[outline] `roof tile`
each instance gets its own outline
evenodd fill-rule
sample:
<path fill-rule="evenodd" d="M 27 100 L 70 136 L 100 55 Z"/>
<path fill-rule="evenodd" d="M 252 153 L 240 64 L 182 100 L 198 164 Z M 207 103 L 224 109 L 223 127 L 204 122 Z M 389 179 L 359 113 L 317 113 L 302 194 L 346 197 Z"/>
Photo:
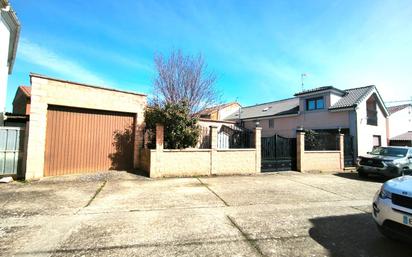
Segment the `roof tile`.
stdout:
<path fill-rule="evenodd" d="M 388 110 L 389 114 L 392 114 L 399 111 L 411 106 L 412 106 L 412 104 L 405 104 L 401 105 L 393 106 L 388 107 Z"/>
<path fill-rule="evenodd" d="M 390 140 L 397 141 L 412 141 L 412 131 L 410 131 L 405 133 L 391 138 Z"/>

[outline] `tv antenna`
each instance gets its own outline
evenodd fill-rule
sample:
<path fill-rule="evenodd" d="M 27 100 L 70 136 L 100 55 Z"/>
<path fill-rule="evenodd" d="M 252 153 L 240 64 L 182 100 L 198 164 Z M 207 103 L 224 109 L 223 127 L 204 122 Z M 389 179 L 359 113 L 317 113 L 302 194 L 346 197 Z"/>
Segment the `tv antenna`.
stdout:
<path fill-rule="evenodd" d="M 303 92 L 304 90 L 304 78 L 308 76 L 307 75 L 306 73 L 302 73 L 301 76 L 301 86 Z"/>

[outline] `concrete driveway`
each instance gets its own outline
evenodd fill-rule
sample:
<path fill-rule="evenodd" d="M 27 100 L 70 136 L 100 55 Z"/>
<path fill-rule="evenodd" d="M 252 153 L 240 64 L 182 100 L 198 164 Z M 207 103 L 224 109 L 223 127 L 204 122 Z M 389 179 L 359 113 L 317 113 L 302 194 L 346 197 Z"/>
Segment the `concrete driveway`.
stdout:
<path fill-rule="evenodd" d="M 388 240 L 379 234 L 370 215 L 370 208 L 372 197 L 383 181 L 359 181 L 355 174 L 320 175 L 291 172 L 250 176 L 166 179 L 154 180 L 123 172 L 108 172 L 90 175 L 49 178 L 37 182 L 4 184 L 0 185 L 0 255 L 7 256 L 337 256 L 412 256 L 412 249 L 404 244 Z"/>

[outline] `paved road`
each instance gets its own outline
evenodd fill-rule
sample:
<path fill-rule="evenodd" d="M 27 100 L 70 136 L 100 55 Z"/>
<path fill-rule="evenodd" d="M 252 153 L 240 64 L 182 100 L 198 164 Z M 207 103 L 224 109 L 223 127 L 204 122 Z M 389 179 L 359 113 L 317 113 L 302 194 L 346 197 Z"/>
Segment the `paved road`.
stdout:
<path fill-rule="evenodd" d="M 0 185 L 0 255 L 7 256 L 337 256 L 412 256 L 412 249 L 404 244 L 391 241 L 381 236 L 376 229 L 370 214 L 371 199 L 383 181 L 359 181 L 354 174 L 320 175 L 291 172 L 248 176 L 169 179 L 153 180 L 123 172 L 109 172 L 90 175 L 49 178 L 37 182 Z"/>

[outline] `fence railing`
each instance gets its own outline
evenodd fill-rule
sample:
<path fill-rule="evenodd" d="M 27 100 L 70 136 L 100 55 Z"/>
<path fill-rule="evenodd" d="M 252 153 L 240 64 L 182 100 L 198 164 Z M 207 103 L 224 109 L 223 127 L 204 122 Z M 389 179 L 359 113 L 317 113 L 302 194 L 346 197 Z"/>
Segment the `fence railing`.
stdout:
<path fill-rule="evenodd" d="M 217 145 L 218 149 L 249 148 L 253 148 L 253 132 L 245 128 L 240 127 L 234 124 L 232 125 L 222 125 L 218 132 Z"/>
<path fill-rule="evenodd" d="M 16 175 L 20 172 L 22 168 L 22 164 L 24 149 L 24 129 L 17 127 L 0 127 L 0 175 Z"/>
<path fill-rule="evenodd" d="M 219 127 L 217 131 L 217 148 L 220 149 L 254 148 L 254 132 L 248 129 L 240 127 L 234 124 L 224 124 Z M 211 149 L 211 132 L 210 127 L 200 127 L 200 134 L 195 148 L 204 149 Z M 154 149 L 156 144 L 155 140 L 156 134 L 152 131 L 146 130 L 144 133 L 144 145 L 150 149 Z"/>
<path fill-rule="evenodd" d="M 305 135 L 305 150 L 310 151 L 331 151 L 340 150 L 339 139 L 339 135 L 334 133 L 320 132 L 308 131 Z"/>

